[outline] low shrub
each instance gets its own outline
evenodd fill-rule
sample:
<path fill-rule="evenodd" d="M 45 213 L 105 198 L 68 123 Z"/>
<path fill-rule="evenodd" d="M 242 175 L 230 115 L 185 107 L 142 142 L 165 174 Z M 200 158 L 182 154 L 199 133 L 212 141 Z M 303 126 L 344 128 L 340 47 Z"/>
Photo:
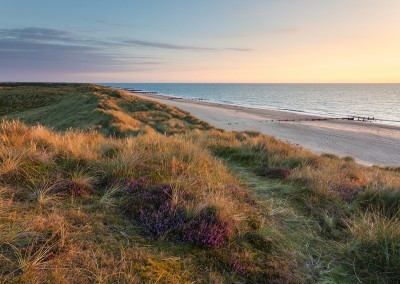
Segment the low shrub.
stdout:
<path fill-rule="evenodd" d="M 191 244 L 198 245 L 211 248 L 212 247 L 219 247 L 225 244 L 227 240 L 230 233 L 230 229 L 228 224 L 222 222 L 212 213 L 205 211 L 203 212 L 191 220 L 187 220 L 183 225 L 182 236 L 182 240 L 186 242 Z"/>
<path fill-rule="evenodd" d="M 184 213 L 180 210 L 176 208 L 169 203 L 166 203 L 157 208 L 154 207 L 140 210 L 139 218 L 140 224 L 142 227 L 142 233 L 151 239 L 159 239 L 157 238 L 166 239 L 178 240 L 180 239 L 177 233 L 184 225 L 187 221 Z"/>
<path fill-rule="evenodd" d="M 172 203 L 172 186 L 163 184 L 152 185 L 147 182 L 147 179 L 143 177 L 129 182 L 128 189 L 128 199 L 124 206 L 125 213 L 130 217 L 132 221 L 139 224 L 142 228 L 142 233 L 150 239 L 163 239 L 178 242 L 182 242 L 205 247 L 218 247 L 226 243 L 229 237 L 231 230 L 227 223 L 224 223 L 219 220 L 216 213 L 208 208 L 203 209 L 198 215 L 191 217 L 186 214 L 183 206 L 176 205 Z"/>
<path fill-rule="evenodd" d="M 65 180 L 60 182 L 53 187 L 52 192 L 58 194 L 62 194 L 76 196 L 86 196 L 91 194 L 92 193 L 92 189 L 88 184 L 78 181 L 69 180 Z"/>
<path fill-rule="evenodd" d="M 278 167 L 280 168 L 271 167 L 263 165 L 258 171 L 258 174 L 272 179 L 283 179 L 288 178 L 291 174 L 291 170 L 288 168 Z"/>
<path fill-rule="evenodd" d="M 233 195 L 237 198 L 244 201 L 249 204 L 254 205 L 256 205 L 257 202 L 255 197 L 250 191 L 246 190 L 234 185 L 233 185 L 229 187 L 228 187 Z"/>
<path fill-rule="evenodd" d="M 343 182 L 342 182 L 333 187 L 334 192 L 340 197 L 344 199 L 345 200 L 350 201 L 354 200 L 359 193 L 363 190 L 360 186 L 353 185 L 349 183 Z"/>
<path fill-rule="evenodd" d="M 244 236 L 247 241 L 254 247 L 260 250 L 264 251 L 268 251 L 272 249 L 272 241 L 266 238 L 259 233 L 257 232 L 247 232 Z"/>
<path fill-rule="evenodd" d="M 339 160 L 340 158 L 340 157 L 334 154 L 330 153 L 323 153 L 322 152 L 321 157 L 330 159 L 335 160 Z"/>
<path fill-rule="evenodd" d="M 160 184 L 162 185 L 154 185 L 148 184 L 146 177 L 142 177 L 134 180 L 127 181 L 128 199 L 124 209 L 128 214 L 134 218 L 139 218 L 143 213 L 151 213 L 156 212 L 160 208 L 169 204 L 172 192 L 172 187 L 169 185 Z"/>
<path fill-rule="evenodd" d="M 346 156 L 342 158 L 343 161 L 348 162 L 355 162 L 355 159 L 352 157 L 350 156 Z"/>

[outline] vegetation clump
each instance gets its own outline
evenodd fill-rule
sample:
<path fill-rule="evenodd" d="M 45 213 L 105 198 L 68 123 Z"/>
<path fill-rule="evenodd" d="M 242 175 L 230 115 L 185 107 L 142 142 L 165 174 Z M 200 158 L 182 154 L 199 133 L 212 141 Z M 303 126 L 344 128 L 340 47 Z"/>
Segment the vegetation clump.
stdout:
<path fill-rule="evenodd" d="M 170 185 L 145 185 L 145 179 L 141 178 L 132 182 L 128 187 L 128 192 L 127 201 L 124 206 L 125 212 L 131 217 L 134 222 L 139 223 L 142 227 L 142 232 L 148 237 L 152 239 L 156 239 L 160 238 L 177 242 L 186 242 L 191 244 L 209 247 L 219 247 L 226 243 L 228 239 L 230 231 L 227 223 L 222 223 L 210 208 L 205 208 L 198 212 L 196 216 L 189 216 L 188 212 L 185 212 L 185 208 L 173 203 L 173 187 Z"/>
<path fill-rule="evenodd" d="M 291 174 L 291 170 L 288 168 L 281 168 L 283 167 L 277 168 L 273 168 L 266 166 L 262 166 L 259 170 L 259 174 L 266 177 L 274 179 L 283 179 L 288 178 Z"/>
<path fill-rule="evenodd" d="M 346 248 L 346 256 L 348 260 L 358 277 L 373 282 L 398 283 L 400 280 L 399 270 L 400 272 L 400 230 L 398 218 L 386 218 L 380 214 L 375 212 L 367 212 L 360 216 L 357 216 L 349 222 L 348 226 L 351 235 L 350 239 L 350 243 Z"/>

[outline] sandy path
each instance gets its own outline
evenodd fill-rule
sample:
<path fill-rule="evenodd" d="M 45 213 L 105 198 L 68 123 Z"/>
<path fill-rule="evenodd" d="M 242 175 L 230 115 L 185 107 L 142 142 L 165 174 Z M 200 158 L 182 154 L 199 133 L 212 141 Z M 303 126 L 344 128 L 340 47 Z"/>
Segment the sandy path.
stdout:
<path fill-rule="evenodd" d="M 247 108 L 182 99 L 172 99 L 167 97 L 155 95 L 139 95 L 140 97 L 153 100 L 182 109 L 218 128 L 230 130 L 255 130 L 267 135 L 271 135 L 294 144 L 297 144 L 314 151 L 332 153 L 342 156 L 351 156 L 361 163 L 374 164 L 385 166 L 400 166 L 400 127 L 375 123 L 342 120 L 320 121 L 274 122 L 270 120 L 315 118 L 315 116 L 281 111 L 265 110 Z"/>

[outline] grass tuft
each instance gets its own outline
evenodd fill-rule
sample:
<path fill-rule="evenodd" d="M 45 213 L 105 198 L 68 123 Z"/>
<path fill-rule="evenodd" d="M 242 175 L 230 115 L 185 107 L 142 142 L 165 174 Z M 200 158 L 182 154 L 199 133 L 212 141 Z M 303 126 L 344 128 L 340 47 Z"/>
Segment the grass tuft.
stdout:
<path fill-rule="evenodd" d="M 259 173 L 262 177 L 263 176 L 273 179 L 284 179 L 288 178 L 291 174 L 291 170 L 288 168 L 272 168 L 267 166 L 263 166 L 259 169 Z"/>
<path fill-rule="evenodd" d="M 388 219 L 383 215 L 378 212 L 368 212 L 351 221 L 348 226 L 351 238 L 349 243 L 346 248 L 347 257 L 352 265 L 357 277 L 363 282 L 374 282 L 376 281 L 390 283 L 395 283 L 400 281 L 400 276 L 398 272 L 400 271 L 400 223 L 398 218 Z"/>

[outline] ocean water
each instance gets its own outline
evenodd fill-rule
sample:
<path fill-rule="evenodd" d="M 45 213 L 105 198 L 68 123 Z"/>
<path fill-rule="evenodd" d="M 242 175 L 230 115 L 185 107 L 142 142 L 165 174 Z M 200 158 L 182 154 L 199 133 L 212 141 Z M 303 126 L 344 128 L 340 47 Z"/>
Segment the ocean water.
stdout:
<path fill-rule="evenodd" d="M 200 84 L 180 83 L 103 83 L 103 85 L 125 88 L 138 89 L 144 91 L 153 91 L 163 95 L 200 100 L 205 100 L 211 102 L 265 109 L 273 109 L 306 113 L 326 116 L 343 117 L 351 116 L 374 117 L 377 122 L 396 124 L 400 124 L 400 84 L 224 84 L 204 83 Z"/>

